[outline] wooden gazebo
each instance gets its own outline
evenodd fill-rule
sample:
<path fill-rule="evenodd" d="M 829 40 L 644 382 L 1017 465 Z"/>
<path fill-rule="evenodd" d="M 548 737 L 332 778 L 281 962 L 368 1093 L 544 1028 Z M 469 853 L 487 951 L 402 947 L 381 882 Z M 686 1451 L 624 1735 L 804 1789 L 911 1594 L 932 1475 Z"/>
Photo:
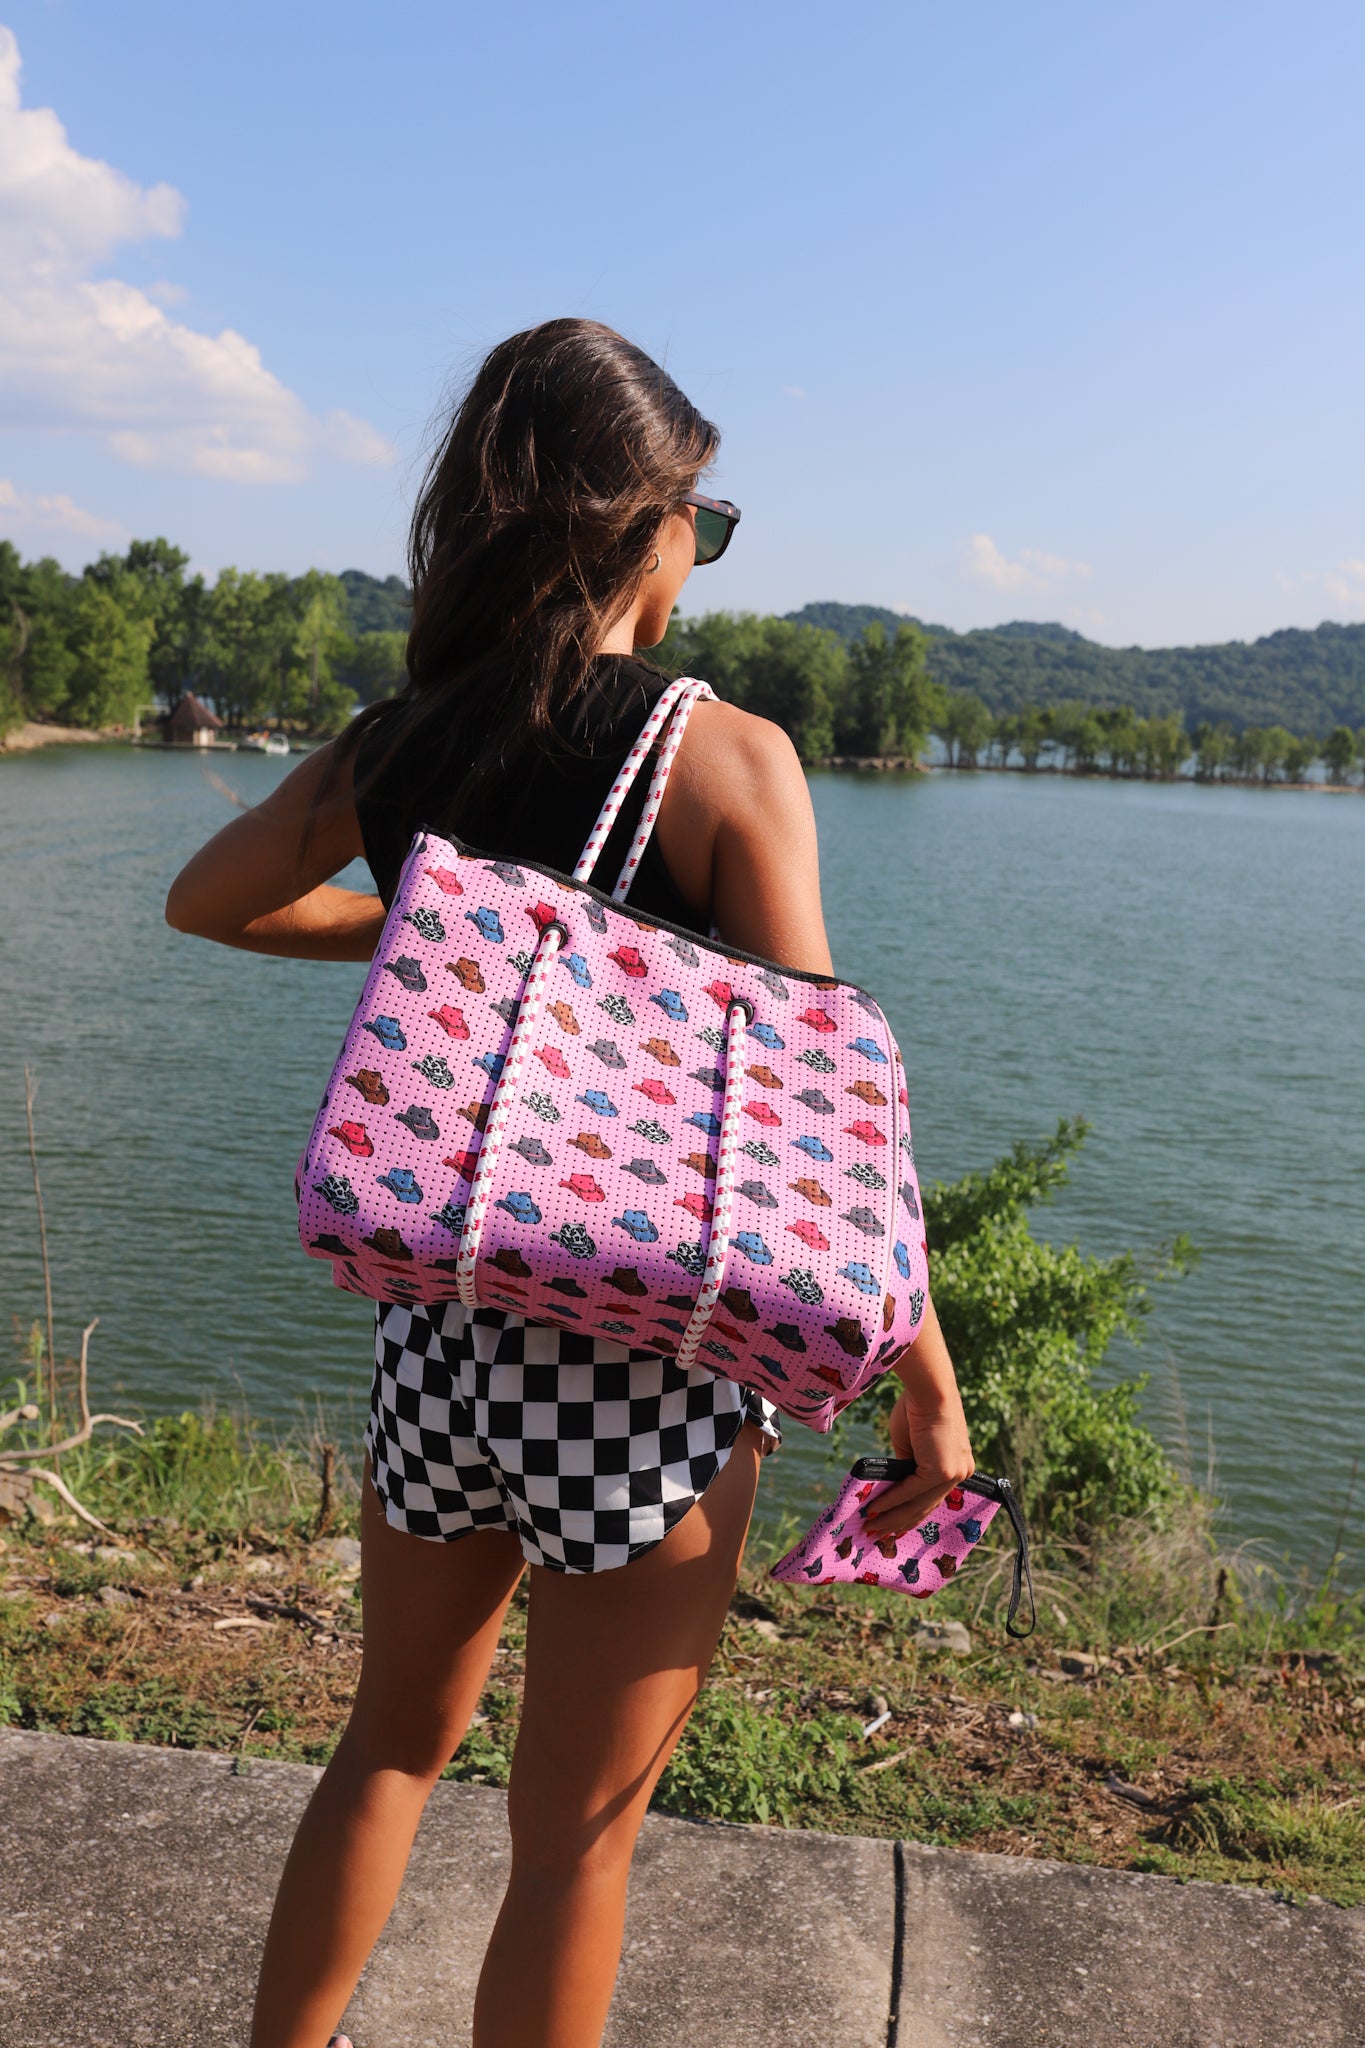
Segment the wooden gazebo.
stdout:
<path fill-rule="evenodd" d="M 186 692 L 161 722 L 162 740 L 169 744 L 204 746 L 212 744 L 215 734 L 222 729 L 223 721 L 193 693 Z"/>

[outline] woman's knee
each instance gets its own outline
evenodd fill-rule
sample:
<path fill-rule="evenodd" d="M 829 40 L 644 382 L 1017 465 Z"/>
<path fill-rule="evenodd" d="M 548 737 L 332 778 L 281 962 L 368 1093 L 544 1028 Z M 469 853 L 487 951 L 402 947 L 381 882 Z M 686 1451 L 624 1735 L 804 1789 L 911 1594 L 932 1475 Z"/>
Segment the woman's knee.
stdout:
<path fill-rule="evenodd" d="M 514 1874 L 524 1880 L 560 1889 L 571 1883 L 625 1882 L 647 1801 L 610 1802 L 605 1809 L 590 1811 L 577 1806 L 516 1793 L 515 1780 L 507 1803 Z"/>
<path fill-rule="evenodd" d="M 345 1751 L 345 1762 L 365 1773 L 393 1772 L 429 1787 L 434 1784 L 450 1761 L 465 1733 L 464 1725 L 453 1725 L 450 1718 L 430 1703 L 367 1696 L 363 1683 L 338 1751 Z"/>

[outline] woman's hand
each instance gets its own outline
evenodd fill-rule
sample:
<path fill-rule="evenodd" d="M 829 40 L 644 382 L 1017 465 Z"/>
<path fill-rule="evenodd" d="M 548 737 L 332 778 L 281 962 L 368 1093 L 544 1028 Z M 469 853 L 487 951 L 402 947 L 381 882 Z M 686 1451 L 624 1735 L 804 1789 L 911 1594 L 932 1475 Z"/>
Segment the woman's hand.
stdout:
<path fill-rule="evenodd" d="M 952 1364 L 931 1302 L 919 1338 L 894 1364 L 904 1387 L 889 1417 L 892 1448 L 897 1458 L 914 1458 L 916 1472 L 877 1497 L 867 1510 L 866 1527 L 874 1539 L 898 1536 L 917 1526 L 941 1503 L 951 1488 L 970 1476 L 975 1468 L 968 1431 Z"/>

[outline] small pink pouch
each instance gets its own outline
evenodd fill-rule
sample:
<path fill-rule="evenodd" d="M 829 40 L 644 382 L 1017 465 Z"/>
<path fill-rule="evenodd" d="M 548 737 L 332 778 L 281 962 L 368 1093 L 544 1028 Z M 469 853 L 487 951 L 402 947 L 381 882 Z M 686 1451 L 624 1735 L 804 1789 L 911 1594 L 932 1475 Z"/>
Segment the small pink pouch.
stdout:
<path fill-rule="evenodd" d="M 916 1469 L 913 1461 L 869 1456 L 856 1462 L 838 1495 L 795 1546 L 772 1569 L 772 1576 L 782 1581 L 814 1585 L 841 1582 L 881 1586 L 926 1599 L 958 1573 L 1001 1506 L 1005 1508 L 1016 1536 L 1016 1556 L 1005 1630 L 1013 1637 L 1031 1634 L 1035 1622 L 1027 1534 L 1021 1510 L 1008 1481 L 976 1474 L 955 1488 L 922 1524 L 896 1538 L 873 1539 L 864 1520 L 869 1505 Z M 1014 1626 L 1024 1582 L 1028 1583 L 1031 1615 L 1026 1629 Z"/>

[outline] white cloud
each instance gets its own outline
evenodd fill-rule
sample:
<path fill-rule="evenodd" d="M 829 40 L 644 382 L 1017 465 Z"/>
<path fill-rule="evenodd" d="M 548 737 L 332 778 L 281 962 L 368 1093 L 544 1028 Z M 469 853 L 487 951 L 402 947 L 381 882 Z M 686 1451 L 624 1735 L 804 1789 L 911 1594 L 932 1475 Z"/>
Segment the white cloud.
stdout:
<path fill-rule="evenodd" d="M 1346 558 L 1337 562 L 1331 569 L 1320 572 L 1309 571 L 1293 576 L 1280 572 L 1275 573 L 1274 581 L 1278 588 L 1288 594 L 1311 592 L 1324 594 L 1337 610 L 1348 618 L 1365 617 L 1365 558 Z"/>
<path fill-rule="evenodd" d="M 1324 574 L 1319 580 L 1330 598 L 1348 612 L 1365 616 L 1365 559 L 1347 559 L 1338 563 L 1335 569 Z"/>
<path fill-rule="evenodd" d="M 796 400 L 804 400 L 808 397 L 808 393 L 804 388 L 793 385 L 782 385 L 783 395 Z"/>
<path fill-rule="evenodd" d="M 125 243 L 177 237 L 183 229 L 186 201 L 166 183 L 146 190 L 106 163 L 79 155 L 52 109 L 23 109 L 19 88 L 20 54 L 13 32 L 0 26 L 0 425 L 93 432 L 116 456 L 135 465 L 242 481 L 284 481 L 302 477 L 320 449 L 350 463 L 379 464 L 393 460 L 392 446 L 367 423 L 340 412 L 320 420 L 266 368 L 255 345 L 230 328 L 212 336 L 170 319 L 163 308 L 183 296 L 174 285 L 137 286 L 88 275 Z"/>
<path fill-rule="evenodd" d="M 1004 554 L 990 535 L 979 533 L 968 539 L 963 552 L 963 571 L 969 580 L 1006 592 L 1050 590 L 1069 580 L 1089 577 L 1092 573 L 1090 566 L 1082 562 L 1069 560 L 1037 549 L 1024 548 L 1012 559 Z"/>
<path fill-rule="evenodd" d="M 60 534 L 104 544 L 119 544 L 127 538 L 127 530 L 118 522 L 102 518 L 83 509 L 65 494 L 37 495 L 18 491 L 10 480 L 0 477 L 0 534 Z"/>

